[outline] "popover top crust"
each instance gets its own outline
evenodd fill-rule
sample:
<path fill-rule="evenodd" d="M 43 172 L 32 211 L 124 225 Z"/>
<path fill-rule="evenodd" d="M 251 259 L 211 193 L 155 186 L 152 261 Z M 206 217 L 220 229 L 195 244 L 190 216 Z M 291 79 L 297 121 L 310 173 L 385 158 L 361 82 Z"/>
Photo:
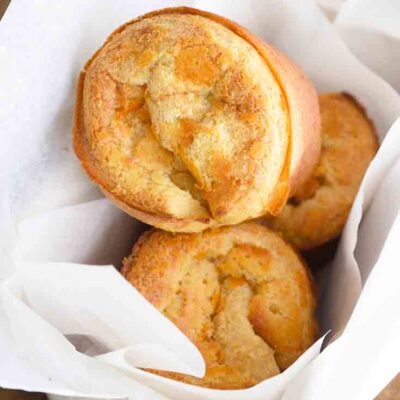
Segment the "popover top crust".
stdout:
<path fill-rule="evenodd" d="M 75 150 L 88 173 L 100 186 L 105 193 L 127 212 L 145 222 L 173 231 L 199 231 L 210 226 L 233 224 L 268 213 L 275 214 L 284 205 L 292 186 L 308 177 L 318 157 L 319 145 L 319 112 L 314 89 L 302 73 L 285 57 L 238 26 L 220 17 L 188 8 L 161 10 L 141 17 L 121 27 L 111 35 L 103 46 L 86 65 L 80 77 L 75 117 L 74 138 Z"/>
<path fill-rule="evenodd" d="M 312 249 L 325 243 L 339 235 L 342 231 L 366 170 L 376 153 L 379 145 L 375 129 L 361 105 L 351 96 L 345 93 L 330 93 L 320 95 L 322 147 L 320 160 L 312 176 L 298 188 L 296 192 L 277 218 L 267 218 L 267 224 L 278 230 L 299 249 L 303 250 Z"/>
<path fill-rule="evenodd" d="M 206 376 L 201 379 L 175 373 L 155 371 L 165 376 L 192 384 L 223 389 L 238 389 L 248 387 L 277 374 L 292 364 L 316 339 L 317 325 L 314 314 L 316 304 L 312 283 L 306 267 L 292 248 L 276 233 L 260 225 L 246 223 L 235 226 L 212 229 L 197 234 L 171 233 L 156 229 L 144 234 L 134 247 L 132 253 L 124 262 L 123 274 L 148 300 L 181 329 L 200 350 L 206 362 Z"/>

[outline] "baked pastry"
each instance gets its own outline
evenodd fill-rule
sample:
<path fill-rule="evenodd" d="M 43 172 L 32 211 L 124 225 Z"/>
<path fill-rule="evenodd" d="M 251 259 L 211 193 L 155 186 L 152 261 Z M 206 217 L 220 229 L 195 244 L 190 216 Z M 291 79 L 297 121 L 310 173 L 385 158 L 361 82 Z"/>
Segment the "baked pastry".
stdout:
<path fill-rule="evenodd" d="M 234 23 L 216 15 L 193 9 L 182 7 L 156 11 L 135 19 L 116 30 L 86 65 L 80 76 L 77 92 L 74 127 L 74 148 L 86 171 L 108 197 L 129 214 L 145 222 L 170 231 L 200 231 L 211 226 L 233 224 L 269 213 L 275 214 L 282 208 L 290 192 L 310 175 L 318 160 L 320 147 L 320 133 L 318 99 L 312 84 L 298 68 L 282 54 Z"/>
<path fill-rule="evenodd" d="M 280 231 L 292 243 L 299 249 L 304 250 L 312 249 L 325 243 L 339 235 L 343 228 L 367 168 L 377 151 L 379 145 L 373 124 L 368 118 L 364 110 L 353 97 L 344 93 L 320 94 L 322 147 L 320 161 L 311 178 L 299 188 L 283 209 L 281 213 L 277 218 L 264 220 L 267 224 Z"/>
<path fill-rule="evenodd" d="M 315 300 L 313 285 L 307 268 L 292 248 L 276 233 L 256 223 L 245 223 L 237 226 L 217 228 L 194 234 L 175 234 L 158 230 L 152 230 L 141 237 L 124 263 L 122 273 L 148 300 L 181 329 L 199 349 L 206 361 L 206 375 L 201 379 L 177 373 L 154 371 L 161 375 L 192 384 L 221 389 L 237 389 L 249 387 L 280 372 L 292 364 L 316 339 L 317 324 L 314 318 Z"/>

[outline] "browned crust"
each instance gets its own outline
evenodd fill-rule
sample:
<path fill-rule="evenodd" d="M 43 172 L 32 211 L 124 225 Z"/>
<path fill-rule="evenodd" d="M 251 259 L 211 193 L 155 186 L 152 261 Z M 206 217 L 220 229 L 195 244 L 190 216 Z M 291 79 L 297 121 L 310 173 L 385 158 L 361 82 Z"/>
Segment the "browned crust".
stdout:
<path fill-rule="evenodd" d="M 335 136 L 328 133 L 327 125 L 337 135 L 344 130 L 340 118 L 346 120 L 348 115 L 352 115 L 352 127 L 358 132 L 356 139 L 346 138 L 346 142 L 342 139 L 341 153 L 335 153 L 335 158 L 330 158 L 331 162 L 326 161 L 333 150 L 329 150 L 330 146 L 326 145 L 320 162 L 316 169 L 313 177 L 295 194 L 293 204 L 287 204 L 281 215 L 275 219 L 270 217 L 265 218 L 260 221 L 282 232 L 299 250 L 308 251 L 315 249 L 338 237 L 342 231 L 364 175 L 379 146 L 379 142 L 376 130 L 365 109 L 354 96 L 346 92 L 320 94 L 322 115 L 326 111 L 336 110 L 334 100 L 346 106 L 346 109 L 335 113 L 336 119 L 333 125 L 334 129 L 323 119 L 322 141 L 325 142 L 325 134 L 330 142 Z M 329 188 L 329 196 L 318 191 Z M 331 171 L 329 180 L 325 183 L 327 170 Z M 353 163 L 349 165 L 351 161 L 348 155 L 354 153 L 352 159 Z M 318 184 L 318 178 L 322 178 L 322 182 Z M 316 186 L 308 185 L 316 182 Z M 345 176 L 347 181 L 342 182 Z M 325 99 L 325 105 L 321 102 Z M 326 103 L 329 98 L 330 103 Z M 337 170 L 340 174 L 333 171 Z"/>
<path fill-rule="evenodd" d="M 120 271 L 123 276 L 127 278 L 130 270 L 138 256 L 142 251 L 144 246 L 151 240 L 151 262 L 145 267 L 154 272 L 154 276 L 158 276 L 163 264 L 165 264 L 165 251 L 171 248 L 176 258 L 186 256 L 189 249 L 194 248 L 198 245 L 197 240 L 201 239 L 202 233 L 176 233 L 164 231 L 156 228 L 152 228 L 142 234 L 133 247 L 130 255 L 124 259 L 122 267 Z M 316 303 L 317 287 L 314 278 L 303 255 L 279 231 L 275 231 L 268 227 L 255 222 L 246 222 L 238 225 L 213 228 L 203 234 L 212 233 L 216 235 L 230 229 L 247 231 L 256 234 L 261 235 L 267 232 L 272 232 L 294 252 L 306 272 L 309 281 L 312 296 Z M 146 294 L 151 297 L 157 290 L 158 286 L 154 280 L 150 279 L 146 284 Z M 177 246 L 177 237 L 179 237 L 179 246 Z M 317 329 L 315 338 L 320 333 Z M 158 235 L 157 241 L 153 238 Z"/>
<path fill-rule="evenodd" d="M 155 214 L 127 204 L 122 197 L 110 192 L 107 188 L 106 180 L 95 168 L 86 144 L 83 117 L 83 88 L 87 69 L 103 48 L 113 39 L 115 35 L 123 31 L 126 27 L 143 19 L 163 14 L 187 14 L 198 15 L 212 20 L 223 25 L 252 45 L 264 60 L 270 69 L 281 89 L 286 107 L 290 114 L 289 143 L 286 159 L 281 175 L 280 183 L 270 197 L 265 212 L 276 216 L 283 207 L 291 193 L 303 182 L 309 177 L 318 161 L 320 150 L 320 125 L 318 100 L 316 92 L 312 84 L 299 68 L 292 63 L 287 57 L 239 25 L 225 18 L 212 13 L 188 7 L 173 7 L 153 11 L 138 17 L 124 24 L 111 33 L 104 43 L 87 62 L 79 76 L 73 124 L 73 143 L 75 152 L 89 176 L 101 189 L 108 198 L 130 215 L 148 224 L 174 231 L 197 232 L 218 224 L 212 219 L 198 219 L 192 218 L 182 219 L 166 214 Z"/>
<path fill-rule="evenodd" d="M 358 101 L 356 97 L 351 94 L 347 92 L 343 91 L 338 94 L 346 98 L 357 108 L 358 108 L 361 113 L 370 126 L 372 134 L 376 143 L 376 144 L 377 149 L 380 145 L 376 127 L 373 121 L 369 116 L 365 107 Z"/>
<path fill-rule="evenodd" d="M 129 215 L 142 221 L 147 224 L 158 227 L 163 226 L 167 223 L 170 225 L 172 230 L 194 232 L 200 231 L 210 226 L 211 219 L 179 219 L 167 214 L 155 214 L 130 206 L 121 198 L 108 190 L 105 184 L 105 180 L 100 176 L 99 171 L 95 168 L 91 158 L 90 153 L 86 148 L 85 136 L 83 132 L 84 123 L 83 122 L 82 104 L 83 98 L 83 88 L 86 68 L 90 63 L 98 52 L 96 52 L 92 59 L 88 61 L 83 71 L 80 73 L 77 84 L 77 95 L 74 112 L 73 131 L 73 144 L 75 153 L 89 176 L 100 188 L 106 197 L 110 199 L 115 204 Z"/>
<path fill-rule="evenodd" d="M 177 234 L 154 229 L 144 233 L 134 246 L 131 253 L 123 262 L 122 274 L 156 307 L 170 318 L 168 309 L 171 299 L 175 298 L 176 283 L 179 279 L 180 290 L 185 290 L 185 282 L 182 273 L 187 267 L 194 267 L 190 262 L 196 263 L 200 253 L 206 257 L 209 246 L 219 248 L 219 237 L 230 236 L 247 238 L 241 245 L 254 244 L 262 237 L 268 242 L 271 234 L 277 237 L 270 243 L 278 248 L 278 257 L 297 257 L 296 263 L 293 258 L 289 265 L 294 267 L 293 273 L 296 278 L 296 283 L 304 296 L 301 303 L 305 310 L 309 310 L 308 328 L 302 325 L 305 330 L 297 334 L 310 345 L 316 340 L 319 332 L 317 320 L 311 316 L 316 306 L 316 297 L 315 284 L 310 271 L 299 253 L 278 234 L 263 226 L 253 223 L 244 223 L 236 226 L 215 228 L 199 234 L 181 233 Z M 241 389 L 251 386 L 256 382 L 245 382 L 240 379 L 236 381 L 235 374 L 231 378 L 228 367 L 221 366 L 228 380 L 213 380 L 213 371 L 209 369 L 205 379 L 199 379 L 180 374 L 150 370 L 158 374 L 187 383 L 220 389 Z M 268 343 L 268 324 L 262 301 L 249 304 L 249 318 L 257 335 Z M 305 351 L 304 342 L 298 349 L 295 345 L 287 354 L 276 355 L 281 370 L 286 368 Z M 190 314 L 188 319 L 181 320 L 178 325 L 187 336 L 199 315 L 195 314 Z M 207 352 L 209 343 L 202 341 L 200 332 L 199 343 L 195 337 L 190 337 L 201 351 Z M 194 293 L 192 290 L 184 301 L 190 302 Z M 276 300 L 284 303 L 289 300 L 284 297 Z M 253 300 L 258 299 L 259 292 L 255 292 Z M 239 285 L 242 278 L 236 278 Z M 301 278 L 300 280 L 298 273 L 301 269 Z M 220 257 L 219 262 L 225 262 Z M 281 333 L 283 338 L 287 333 Z"/>

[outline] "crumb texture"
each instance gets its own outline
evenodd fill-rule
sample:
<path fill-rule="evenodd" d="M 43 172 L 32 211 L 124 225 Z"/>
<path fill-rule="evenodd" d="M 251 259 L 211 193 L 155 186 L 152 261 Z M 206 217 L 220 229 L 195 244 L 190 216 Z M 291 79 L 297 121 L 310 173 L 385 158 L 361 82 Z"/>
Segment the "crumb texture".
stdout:
<path fill-rule="evenodd" d="M 275 233 L 264 227 L 254 224 L 244 224 L 233 227 L 213 229 L 199 234 L 173 234 L 157 230 L 145 234 L 135 246 L 131 255 L 124 261 L 123 274 L 145 297 L 182 330 L 201 352 L 206 362 L 206 376 L 201 379 L 175 373 L 153 371 L 164 376 L 201 386 L 224 389 L 237 389 L 249 387 L 277 374 L 292 364 L 315 340 L 317 332 L 317 324 L 314 318 L 315 302 L 313 287 L 306 267 L 289 245 Z"/>

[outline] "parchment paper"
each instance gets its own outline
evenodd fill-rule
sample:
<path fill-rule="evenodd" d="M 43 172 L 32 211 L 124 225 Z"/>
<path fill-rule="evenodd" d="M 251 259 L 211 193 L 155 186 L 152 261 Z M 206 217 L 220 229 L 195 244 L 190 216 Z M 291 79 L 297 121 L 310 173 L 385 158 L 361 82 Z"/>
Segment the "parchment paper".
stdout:
<path fill-rule="evenodd" d="M 400 2 L 396 0 L 386 0 L 382 1 L 366 0 L 349 0 L 344 3 L 336 17 L 335 22 L 335 26 L 348 46 L 359 59 L 369 67 L 383 77 L 398 91 L 400 91 L 400 76 L 399 72 L 400 58 Z M 367 47 L 364 43 L 368 43 Z"/>
<path fill-rule="evenodd" d="M 0 277 L 3 281 L 0 287 L 0 386 L 65 395 L 109 398 L 128 397 L 138 399 L 281 399 L 346 398 L 347 394 L 360 393 L 366 398 L 372 397 L 395 373 L 398 357 L 394 338 L 400 334 L 400 316 L 388 310 L 400 301 L 399 290 L 394 290 L 398 281 L 393 262 L 400 254 L 396 238 L 398 204 L 399 168 L 395 165 L 400 155 L 400 121 L 393 125 L 400 112 L 400 97 L 391 86 L 360 63 L 344 43 L 335 29 L 312 1 L 293 2 L 289 0 L 195 1 L 188 2 L 152 0 L 144 2 L 125 0 L 49 1 L 13 0 L 0 25 L 0 133 L 2 141 L 0 148 Z M 343 332 L 340 338 L 319 355 L 321 339 L 290 368 L 282 374 L 244 391 L 216 391 L 183 384 L 144 372 L 136 367 L 163 368 L 201 376 L 205 365 L 198 351 L 176 328 L 141 297 L 109 264 L 118 267 L 144 226 L 121 212 L 106 200 L 85 176 L 71 150 L 71 120 L 76 76 L 82 66 L 110 32 L 124 22 L 152 9 L 183 4 L 209 10 L 235 20 L 283 50 L 307 72 L 320 91 L 347 91 L 359 99 L 376 125 L 382 145 L 366 176 L 348 221 L 334 265 L 328 269 L 328 286 L 322 298 L 323 331 Z M 365 289 L 351 320 L 347 323 L 365 283 Z M 356 390 L 363 383 L 363 391 Z"/>

